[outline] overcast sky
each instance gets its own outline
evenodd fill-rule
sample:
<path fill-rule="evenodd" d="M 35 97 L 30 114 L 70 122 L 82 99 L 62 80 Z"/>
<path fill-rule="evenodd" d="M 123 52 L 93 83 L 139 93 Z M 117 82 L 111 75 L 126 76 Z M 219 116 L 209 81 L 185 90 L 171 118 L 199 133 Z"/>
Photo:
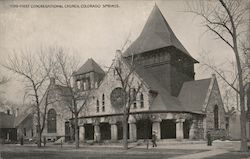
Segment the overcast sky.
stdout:
<path fill-rule="evenodd" d="M 219 40 L 215 40 L 214 36 L 208 33 L 204 33 L 205 29 L 201 24 L 201 20 L 190 13 L 185 12 L 187 7 L 184 0 L 176 0 L 154 1 L 147 0 L 133 1 L 104 1 L 72 1 L 68 2 L 64 1 L 45 1 L 41 2 L 37 1 L 0 1 L 0 62 L 4 61 L 9 53 L 13 51 L 28 48 L 32 50 L 36 50 L 43 46 L 51 46 L 56 45 L 71 49 L 81 60 L 82 65 L 90 56 L 103 67 L 110 65 L 116 50 L 121 48 L 127 38 L 131 33 L 130 40 L 134 41 L 140 33 L 152 9 L 156 2 L 162 13 L 179 40 L 194 58 L 199 59 L 199 54 L 204 50 L 211 53 L 217 63 L 222 63 L 226 60 L 233 58 L 233 54 L 229 47 Z M 96 5 L 108 4 L 118 6 L 118 8 L 59 8 L 55 9 L 35 8 L 30 7 L 35 4 L 52 4 L 61 5 L 70 4 L 87 5 L 91 4 Z M 19 102 L 22 98 L 22 88 L 19 83 L 15 82 L 15 77 L 5 88 L 7 98 Z M 202 72 L 197 64 L 196 71 L 196 79 L 207 78 L 211 77 L 211 72 Z M 29 8 L 15 8 L 12 6 L 21 4 L 29 4 Z M 5 75 L 9 74 L 1 68 L 1 72 Z"/>

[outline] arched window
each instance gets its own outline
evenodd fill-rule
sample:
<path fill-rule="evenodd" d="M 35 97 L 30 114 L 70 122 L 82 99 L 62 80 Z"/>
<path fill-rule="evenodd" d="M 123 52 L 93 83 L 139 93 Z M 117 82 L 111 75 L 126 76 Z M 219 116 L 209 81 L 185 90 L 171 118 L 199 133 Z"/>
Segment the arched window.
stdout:
<path fill-rule="evenodd" d="M 137 92 L 136 94 L 136 90 L 137 89 L 133 88 L 132 96 L 132 100 L 133 102 L 134 108 L 137 108 L 136 96 Z"/>
<path fill-rule="evenodd" d="M 214 107 L 214 128 L 217 129 L 219 128 L 219 116 L 218 107 L 216 104 Z"/>
<path fill-rule="evenodd" d="M 99 112 L 99 100 L 97 99 L 96 104 L 97 108 L 96 106 L 96 111 Z"/>
<path fill-rule="evenodd" d="M 105 109 L 105 95 L 103 93 L 102 98 L 102 110 L 104 113 Z"/>
<path fill-rule="evenodd" d="M 47 132 L 50 133 L 56 133 L 56 111 L 53 109 L 49 109 L 48 113 L 47 122 Z"/>
<path fill-rule="evenodd" d="M 144 100 L 143 93 L 141 93 L 140 96 L 140 107 L 143 108 L 144 108 Z"/>

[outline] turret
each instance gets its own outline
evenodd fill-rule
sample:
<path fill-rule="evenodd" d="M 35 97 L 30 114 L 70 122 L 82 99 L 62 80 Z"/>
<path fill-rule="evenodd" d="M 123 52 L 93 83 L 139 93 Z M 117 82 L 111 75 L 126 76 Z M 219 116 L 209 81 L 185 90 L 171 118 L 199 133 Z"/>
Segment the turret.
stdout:
<path fill-rule="evenodd" d="M 104 76 L 105 73 L 97 63 L 91 58 L 87 60 L 84 65 L 83 65 L 75 72 L 73 74 L 74 85 L 75 89 L 76 89 L 80 91 L 85 91 L 97 88 L 98 87 L 100 82 Z"/>

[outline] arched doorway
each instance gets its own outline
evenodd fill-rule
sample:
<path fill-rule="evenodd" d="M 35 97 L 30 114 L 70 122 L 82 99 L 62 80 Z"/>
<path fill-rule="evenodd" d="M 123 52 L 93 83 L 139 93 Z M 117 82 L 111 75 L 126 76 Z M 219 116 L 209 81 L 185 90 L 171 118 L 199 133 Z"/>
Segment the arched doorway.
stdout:
<path fill-rule="evenodd" d="M 136 124 L 137 130 L 137 139 L 151 139 L 152 137 L 152 121 L 149 119 L 140 119 L 142 120 L 137 120 Z"/>
<path fill-rule="evenodd" d="M 57 132 L 56 125 L 57 127 L 56 122 L 57 122 L 56 119 L 57 121 L 56 117 L 56 113 L 55 109 L 49 109 L 47 119 L 47 133 L 56 133 Z"/>
<path fill-rule="evenodd" d="M 176 124 L 175 120 L 162 120 L 161 125 L 160 123 L 161 131 L 161 139 L 171 139 L 176 138 Z"/>
<path fill-rule="evenodd" d="M 101 136 L 101 140 L 110 140 L 111 138 L 111 125 L 108 123 L 100 123 L 100 130 Z"/>

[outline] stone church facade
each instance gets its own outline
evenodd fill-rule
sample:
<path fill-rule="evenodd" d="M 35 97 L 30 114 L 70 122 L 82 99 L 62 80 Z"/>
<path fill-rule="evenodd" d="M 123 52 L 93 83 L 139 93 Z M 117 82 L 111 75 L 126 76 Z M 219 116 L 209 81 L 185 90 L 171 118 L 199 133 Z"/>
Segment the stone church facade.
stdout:
<path fill-rule="evenodd" d="M 139 37 L 123 52 L 118 50 L 115 58 L 108 71 L 104 72 L 100 66 L 92 59 L 88 59 L 84 65 L 78 70 L 74 72 L 74 88 L 83 92 L 91 90 L 93 96 L 89 100 L 85 109 L 81 112 L 79 120 L 79 135 L 81 141 L 94 141 L 98 142 L 105 141 L 117 141 L 122 139 L 122 119 L 123 111 L 117 102 L 122 85 L 114 68 L 117 64 L 124 74 L 131 69 L 131 60 L 133 63 L 134 70 L 132 73 L 133 81 L 131 84 L 133 88 L 137 88 L 140 83 L 142 86 L 136 96 L 136 100 L 131 106 L 128 125 L 128 136 L 130 141 L 151 138 L 153 130 L 156 132 L 158 139 L 175 139 L 179 140 L 186 139 L 205 139 L 208 131 L 215 134 L 225 133 L 226 126 L 225 119 L 225 112 L 218 84 L 215 75 L 208 79 L 195 80 L 194 64 L 198 63 L 184 47 L 176 37 L 157 5 L 155 5 Z M 71 137 L 72 127 L 70 123 L 72 116 L 66 108 L 66 102 L 71 102 L 67 99 L 63 99 L 62 102 L 56 102 L 48 108 L 48 118 L 43 136 L 56 140 L 61 137 L 68 139 Z M 52 78 L 50 88 L 55 91 L 52 96 L 67 92 L 67 89 L 59 85 L 58 86 Z"/>
<path fill-rule="evenodd" d="M 107 73 L 104 73 L 98 64 L 93 59 L 89 59 L 75 74 L 75 87 L 78 87 L 79 91 L 88 91 L 88 89 L 94 90 L 94 97 L 90 101 L 85 112 L 83 111 L 79 121 L 80 125 L 80 137 L 82 141 L 87 140 L 101 141 L 106 140 L 116 141 L 122 139 L 122 109 L 118 108 L 119 106 L 115 105 L 112 98 L 113 93 L 121 87 L 120 82 L 114 69 L 114 65 L 119 65 L 122 71 L 126 72 L 130 67 L 132 60 L 134 69 L 132 87 L 137 88 L 138 83 L 142 83 L 142 88 L 136 97 L 136 101 L 131 106 L 131 113 L 129 117 L 129 140 L 134 141 L 141 139 L 151 138 L 153 130 L 157 133 L 158 139 L 204 139 L 208 130 L 212 133 L 225 132 L 225 112 L 218 84 L 215 75 L 208 79 L 194 80 L 194 64 L 199 62 L 193 58 L 176 37 L 161 12 L 156 5 L 152 11 L 139 37 L 123 52 L 118 51 L 114 61 Z"/>

